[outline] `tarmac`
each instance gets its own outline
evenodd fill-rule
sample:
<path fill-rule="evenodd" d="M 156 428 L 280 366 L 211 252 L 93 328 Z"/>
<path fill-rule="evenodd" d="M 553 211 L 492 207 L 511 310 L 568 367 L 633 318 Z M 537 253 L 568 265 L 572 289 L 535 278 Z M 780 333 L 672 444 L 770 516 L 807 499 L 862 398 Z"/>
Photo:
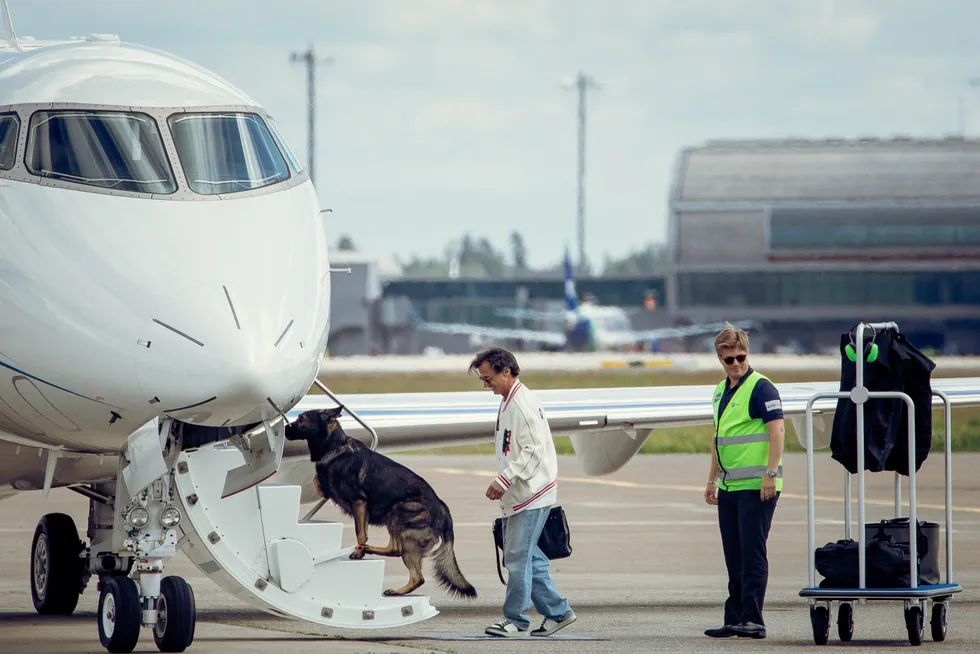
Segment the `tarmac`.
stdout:
<path fill-rule="evenodd" d="M 428 581 L 418 592 L 428 593 L 440 614 L 421 623 L 388 631 L 341 630 L 285 619 L 248 608 L 211 582 L 180 553 L 164 573 L 183 576 L 194 588 L 198 612 L 196 637 L 188 652 L 419 652 L 515 652 L 530 647 L 554 652 L 638 652 L 791 651 L 814 646 L 806 599 L 798 594 L 808 583 L 805 455 L 784 456 L 785 481 L 769 539 L 770 574 L 765 614 L 768 632 L 766 640 L 708 638 L 702 632 L 721 623 L 727 584 L 715 509 L 702 501 L 708 455 L 640 455 L 615 474 L 598 478 L 584 476 L 574 456 L 560 458 L 559 503 L 566 509 L 572 536 L 573 556 L 552 563 L 553 578 L 578 615 L 576 622 L 548 639 L 502 639 L 483 636 L 484 627 L 499 619 L 505 590 L 497 576 L 491 525 L 499 510 L 484 494 L 494 475 L 493 458 L 477 456 L 400 456 L 396 458 L 426 477 L 454 514 L 457 557 L 462 571 L 480 592 L 476 600 L 451 599 L 435 582 L 427 562 Z M 0 652 L 101 652 L 95 619 L 98 597 L 93 578 L 71 617 L 39 616 L 33 609 L 28 581 L 30 547 L 35 523 L 46 512 L 71 514 L 84 534 L 88 500 L 65 489 L 55 489 L 45 501 L 36 490 L 0 501 Z M 980 468 L 980 454 L 964 453 L 953 455 L 954 580 L 964 589 L 951 600 L 947 641 L 933 643 L 927 621 L 922 645 L 952 652 L 980 652 L 980 632 L 969 627 L 980 622 L 980 480 L 972 472 Z M 884 601 L 855 606 L 854 640 L 841 644 L 832 618 L 829 650 L 877 653 L 909 648 L 901 601 Z M 817 453 L 815 481 L 817 546 L 843 538 L 843 468 L 824 450 Z M 930 456 L 918 473 L 918 518 L 944 524 L 944 468 L 941 453 Z M 894 517 L 894 473 L 867 474 L 867 521 Z M 352 523 L 328 503 L 316 517 L 345 522 L 345 544 L 354 543 Z M 386 584 L 403 584 L 408 574 L 400 560 L 387 560 Z M 136 652 L 157 652 L 151 633 L 144 628 Z M 371 542 L 388 541 L 383 529 L 371 527 Z M 908 478 L 903 478 L 903 501 L 908 501 Z M 853 520 L 858 519 L 855 482 Z M 945 551 L 939 556 L 945 582 Z M 542 619 L 530 610 L 534 627 Z"/>

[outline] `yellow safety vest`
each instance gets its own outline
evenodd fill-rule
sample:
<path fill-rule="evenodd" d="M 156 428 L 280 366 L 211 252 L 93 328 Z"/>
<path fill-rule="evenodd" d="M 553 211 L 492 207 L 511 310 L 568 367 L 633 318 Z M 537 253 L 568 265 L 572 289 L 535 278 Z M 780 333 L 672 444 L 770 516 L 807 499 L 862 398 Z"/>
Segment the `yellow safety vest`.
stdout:
<path fill-rule="evenodd" d="M 723 380 L 716 388 L 713 398 L 713 417 L 716 433 L 713 443 L 719 462 L 718 489 L 729 491 L 761 489 L 768 465 L 769 449 L 769 436 L 764 420 L 750 417 L 749 404 L 753 390 L 759 381 L 768 378 L 753 370 L 731 398 L 719 420 L 718 412 L 725 389 L 727 380 Z M 783 483 L 782 460 L 777 465 L 776 490 L 781 492 Z"/>

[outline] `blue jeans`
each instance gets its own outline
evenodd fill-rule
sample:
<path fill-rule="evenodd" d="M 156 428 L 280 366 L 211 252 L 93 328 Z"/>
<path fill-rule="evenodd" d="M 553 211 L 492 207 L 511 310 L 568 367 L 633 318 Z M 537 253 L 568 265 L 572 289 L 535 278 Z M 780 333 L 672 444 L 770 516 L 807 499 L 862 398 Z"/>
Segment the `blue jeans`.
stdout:
<path fill-rule="evenodd" d="M 570 609 L 567 599 L 560 595 L 550 577 L 550 563 L 537 545 L 551 507 L 525 510 L 507 517 L 503 521 L 504 563 L 509 573 L 503 610 L 504 617 L 521 629 L 529 629 L 530 621 L 527 610 L 532 602 L 539 615 L 556 620 L 564 616 Z"/>

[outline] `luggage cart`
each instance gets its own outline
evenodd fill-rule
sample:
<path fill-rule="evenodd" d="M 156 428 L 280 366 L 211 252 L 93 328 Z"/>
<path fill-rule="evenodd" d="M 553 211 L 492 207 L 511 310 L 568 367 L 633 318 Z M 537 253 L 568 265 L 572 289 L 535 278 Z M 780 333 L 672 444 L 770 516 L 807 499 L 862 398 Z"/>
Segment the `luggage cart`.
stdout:
<path fill-rule="evenodd" d="M 912 399 L 903 392 L 870 392 L 864 385 L 864 329 L 899 331 L 895 322 L 869 324 L 860 322 L 855 333 L 856 377 L 854 388 L 848 392 L 828 392 L 813 394 L 806 406 L 806 442 L 809 587 L 800 590 L 800 596 L 808 599 L 814 642 L 819 645 L 828 643 L 832 603 L 838 601 L 838 635 L 843 642 L 851 640 L 854 628 L 854 602 L 864 604 L 869 600 L 894 600 L 904 602 L 904 615 L 909 641 L 912 645 L 921 645 L 927 604 L 932 601 L 931 634 L 933 641 L 944 641 L 947 633 L 947 614 L 951 596 L 963 589 L 953 581 L 952 554 L 951 430 L 951 407 L 948 397 L 941 391 L 932 390 L 932 395 L 940 398 L 944 406 L 945 448 L 945 582 L 933 585 L 918 585 L 918 576 L 915 450 L 915 415 Z M 910 587 L 901 588 L 866 588 L 866 575 L 864 405 L 868 399 L 902 399 L 908 406 Z M 819 400 L 828 398 L 849 399 L 856 404 L 856 428 L 859 544 L 858 548 L 859 580 L 857 588 L 821 588 L 817 586 L 815 566 L 815 519 L 814 515 L 813 418 L 814 404 Z M 844 538 L 851 539 L 851 475 L 845 470 Z M 900 474 L 895 472 L 895 515 L 900 518 L 902 511 Z"/>

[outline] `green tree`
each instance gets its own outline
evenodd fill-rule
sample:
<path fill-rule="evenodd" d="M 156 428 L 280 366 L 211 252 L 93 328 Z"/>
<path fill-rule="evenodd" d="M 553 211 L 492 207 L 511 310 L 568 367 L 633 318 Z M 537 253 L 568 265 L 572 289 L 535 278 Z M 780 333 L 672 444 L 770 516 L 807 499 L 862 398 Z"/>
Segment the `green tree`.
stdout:
<path fill-rule="evenodd" d="M 527 263 L 527 250 L 522 235 L 516 231 L 512 231 L 510 238 L 514 268 L 517 273 L 523 273 L 528 270 Z"/>
<path fill-rule="evenodd" d="M 620 276 L 664 274 L 667 260 L 666 247 L 662 245 L 650 244 L 643 249 L 631 251 L 627 256 L 621 259 L 610 259 L 607 255 L 603 267 L 602 276 Z"/>

